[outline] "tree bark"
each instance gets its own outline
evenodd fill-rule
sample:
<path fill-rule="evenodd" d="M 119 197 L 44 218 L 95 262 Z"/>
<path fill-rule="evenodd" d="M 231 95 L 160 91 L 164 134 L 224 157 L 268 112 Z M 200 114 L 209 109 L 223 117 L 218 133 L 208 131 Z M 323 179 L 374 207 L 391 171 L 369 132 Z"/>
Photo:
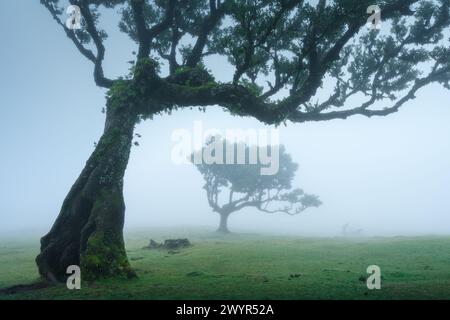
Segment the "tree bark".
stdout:
<path fill-rule="evenodd" d="M 59 214 L 49 233 L 41 239 L 41 250 L 36 260 L 41 276 L 51 281 L 64 281 L 67 277 L 66 270 L 69 265 L 77 265 L 81 267 L 81 276 L 83 280 L 93 280 L 104 277 L 115 276 L 134 276 L 127 258 L 124 244 L 123 231 L 125 207 L 123 195 L 123 178 L 129 157 L 137 116 L 123 111 L 108 110 L 106 120 L 104 132 L 95 150 L 88 160 L 83 170 L 65 199 Z"/>
<path fill-rule="evenodd" d="M 228 228 L 228 221 L 229 213 L 219 213 L 220 217 L 220 222 L 219 227 L 217 230 L 217 232 L 222 233 L 230 233 L 230 232 Z"/>

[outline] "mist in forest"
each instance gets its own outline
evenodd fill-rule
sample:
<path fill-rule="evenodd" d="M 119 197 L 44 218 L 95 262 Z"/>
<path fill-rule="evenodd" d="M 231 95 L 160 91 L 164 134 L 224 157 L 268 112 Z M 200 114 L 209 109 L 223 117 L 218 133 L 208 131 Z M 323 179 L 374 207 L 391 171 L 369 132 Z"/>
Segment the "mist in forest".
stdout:
<path fill-rule="evenodd" d="M 345 226 L 349 234 L 368 236 L 381 235 L 450 234 L 450 92 L 439 86 L 429 86 L 419 93 L 416 99 L 406 105 L 396 114 L 386 117 L 368 119 L 361 117 L 317 123 L 294 124 L 278 127 L 279 141 L 299 166 L 293 185 L 319 196 L 323 204 L 318 208 L 311 208 L 296 216 L 262 213 L 254 209 L 245 209 L 230 216 L 230 229 L 235 232 L 245 232 L 327 236 L 341 235 Z M 0 178 L 0 234 L 6 235 L 27 231 L 41 233 L 48 231 L 57 216 L 65 196 L 79 174 L 100 136 L 104 119 L 105 91 L 94 86 L 90 62 L 78 54 L 38 1 L 19 0 L 8 2 L 0 13 L 1 46 L 0 109 Z M 175 143 L 172 138 L 173 131 L 183 129 L 194 134 L 194 123 L 201 122 L 205 130 L 215 129 L 224 132 L 228 129 L 257 130 L 270 128 L 253 119 L 234 117 L 217 107 L 210 107 L 205 112 L 189 110 L 176 111 L 171 115 L 162 115 L 141 123 L 136 129 L 137 135 L 125 177 L 126 230 L 151 227 L 178 228 L 203 228 L 213 231 L 217 228 L 219 217 L 208 205 L 203 178 L 193 164 L 175 164 L 171 156 Z M 114 61 L 126 61 L 133 45 L 123 34 L 113 33 L 107 42 L 109 48 L 104 67 L 113 76 L 125 74 L 129 67 L 126 63 L 119 65 Z M 206 61 L 218 80 L 227 80 L 232 76 L 221 60 L 213 56 Z M 115 25 L 117 21 L 110 15 L 103 18 L 105 24 Z M 11 16 L 10 11 L 22 13 Z"/>

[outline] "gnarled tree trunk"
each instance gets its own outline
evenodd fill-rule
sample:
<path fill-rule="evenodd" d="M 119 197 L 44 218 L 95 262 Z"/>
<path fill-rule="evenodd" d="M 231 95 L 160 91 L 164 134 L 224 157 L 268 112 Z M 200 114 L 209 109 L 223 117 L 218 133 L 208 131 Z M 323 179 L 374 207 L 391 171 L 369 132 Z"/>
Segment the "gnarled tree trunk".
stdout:
<path fill-rule="evenodd" d="M 69 265 L 79 265 L 82 271 L 81 275 L 83 280 L 93 280 L 98 278 L 118 275 L 130 277 L 134 275 L 130 267 L 126 254 L 123 236 L 123 230 L 125 206 L 123 196 L 123 179 L 131 148 L 134 128 L 138 116 L 122 111 L 108 109 L 104 132 L 95 150 L 87 162 L 85 167 L 64 201 L 59 215 L 49 233 L 41 239 L 41 251 L 36 260 L 41 275 L 45 278 L 52 281 L 63 281 L 66 277 L 66 270 Z"/>
<path fill-rule="evenodd" d="M 217 230 L 217 232 L 224 233 L 230 233 L 229 229 L 228 228 L 227 222 L 228 222 L 229 213 L 219 213 L 220 217 L 220 222 L 219 227 Z"/>

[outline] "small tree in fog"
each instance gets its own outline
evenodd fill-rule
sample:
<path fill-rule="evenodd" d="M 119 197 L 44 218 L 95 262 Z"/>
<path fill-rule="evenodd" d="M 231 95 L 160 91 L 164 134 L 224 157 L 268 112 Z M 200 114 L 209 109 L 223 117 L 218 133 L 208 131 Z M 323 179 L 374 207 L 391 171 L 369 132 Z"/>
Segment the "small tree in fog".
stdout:
<path fill-rule="evenodd" d="M 302 189 L 292 187 L 292 181 L 298 166 L 286 152 L 284 146 L 279 146 L 279 156 L 274 160 L 278 162 L 278 171 L 272 175 L 261 175 L 262 168 L 266 166 L 260 159 L 261 147 L 267 151 L 267 147 L 250 146 L 239 143 L 231 143 L 220 138 L 221 143 L 217 144 L 217 138 L 210 138 L 202 149 L 192 154 L 191 159 L 205 180 L 204 188 L 207 194 L 207 200 L 212 209 L 220 215 L 220 223 L 217 232 L 229 233 L 227 222 L 229 215 L 244 208 L 255 208 L 262 212 L 271 213 L 284 213 L 295 216 L 310 207 L 319 207 L 322 203 L 317 196 L 305 193 Z M 213 144 L 223 146 L 223 157 L 227 158 L 227 152 L 232 151 L 233 162 L 225 161 L 221 163 L 212 163 L 207 161 L 195 162 L 193 158 L 204 159 L 205 155 L 210 152 Z M 245 153 L 245 159 L 244 163 L 238 161 L 240 151 Z"/>

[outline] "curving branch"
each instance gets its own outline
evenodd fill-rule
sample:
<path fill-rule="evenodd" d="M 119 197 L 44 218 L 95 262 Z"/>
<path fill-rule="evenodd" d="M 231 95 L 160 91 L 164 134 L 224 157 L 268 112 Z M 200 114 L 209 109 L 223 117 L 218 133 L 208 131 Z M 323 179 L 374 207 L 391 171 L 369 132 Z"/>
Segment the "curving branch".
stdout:
<path fill-rule="evenodd" d="M 94 72 L 94 79 L 97 85 L 101 87 L 109 88 L 113 85 L 113 81 L 108 79 L 104 76 L 102 64 L 105 56 L 105 49 L 102 38 L 99 31 L 97 29 L 92 13 L 90 9 L 88 0 L 82 0 L 78 1 L 70 1 L 71 3 L 80 6 L 81 13 L 85 20 L 86 26 L 86 30 L 91 37 L 95 45 L 97 52 L 95 63 Z"/>
<path fill-rule="evenodd" d="M 376 102 L 373 96 L 370 100 L 355 108 L 347 110 L 327 112 L 325 113 L 309 112 L 302 112 L 298 111 L 291 116 L 290 120 L 294 122 L 317 121 L 325 121 L 335 119 L 345 119 L 351 116 L 360 115 L 368 117 L 379 116 L 386 116 L 398 112 L 401 107 L 407 102 L 414 99 L 417 92 L 422 88 L 434 82 L 443 83 L 450 78 L 450 67 L 445 67 L 435 70 L 425 77 L 416 80 L 415 83 L 409 91 L 400 99 L 391 106 L 381 109 L 374 110 L 368 108 Z"/>
<path fill-rule="evenodd" d="M 204 18 L 200 34 L 198 36 L 194 46 L 186 62 L 186 66 L 193 67 L 197 65 L 200 61 L 203 55 L 204 49 L 207 43 L 208 36 L 212 31 L 218 24 L 225 14 L 226 8 L 231 1 L 229 0 L 225 0 L 223 4 L 220 0 L 216 1 L 210 1 L 210 14 Z"/>
<path fill-rule="evenodd" d="M 97 85 L 101 87 L 108 88 L 112 87 L 113 81 L 106 78 L 103 73 L 102 63 L 104 58 L 105 50 L 100 36 L 95 27 L 95 23 L 94 22 L 86 1 L 70 1 L 70 3 L 79 6 L 86 23 L 88 33 L 92 37 L 97 49 L 97 54 L 95 54 L 89 49 L 85 47 L 74 31 L 69 29 L 62 21 L 59 15 L 64 11 L 57 7 L 53 0 L 41 0 L 41 2 L 50 13 L 55 21 L 62 27 L 67 36 L 74 44 L 81 54 L 94 64 L 94 79 Z"/>

